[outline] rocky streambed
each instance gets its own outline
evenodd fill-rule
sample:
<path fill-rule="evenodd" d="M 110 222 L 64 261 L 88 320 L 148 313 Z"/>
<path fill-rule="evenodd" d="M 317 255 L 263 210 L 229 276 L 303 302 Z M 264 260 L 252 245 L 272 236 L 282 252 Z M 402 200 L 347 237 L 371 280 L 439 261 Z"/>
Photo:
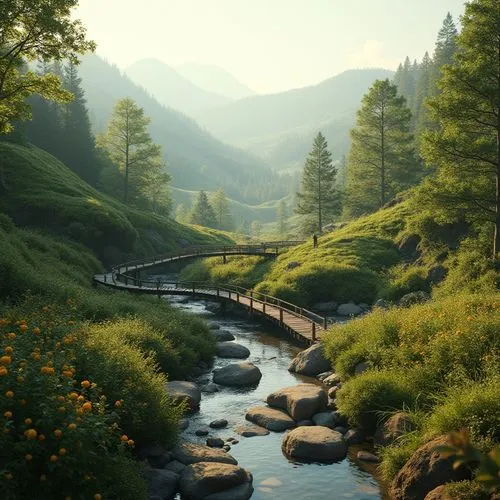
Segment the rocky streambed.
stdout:
<path fill-rule="evenodd" d="M 152 499 L 167 498 L 204 498 L 211 500 L 268 499 L 319 499 L 327 498 L 372 499 L 385 498 L 383 490 L 375 477 L 376 465 L 369 460 L 376 460 L 367 444 L 360 444 L 362 437 L 353 430 L 348 430 L 327 393 L 333 394 L 338 382 L 332 375 L 324 384 L 316 378 L 288 371 L 289 364 L 304 347 L 292 343 L 285 333 L 246 318 L 221 318 L 210 313 L 203 302 L 184 301 L 172 300 L 176 305 L 209 319 L 220 342 L 213 366 L 200 366 L 190 381 L 171 382 L 170 393 L 189 394 L 187 399 L 192 411 L 185 419 L 180 444 L 175 450 L 146 450 L 147 460 L 156 467 L 148 471 Z M 298 369 L 306 373 L 313 354 Z"/>

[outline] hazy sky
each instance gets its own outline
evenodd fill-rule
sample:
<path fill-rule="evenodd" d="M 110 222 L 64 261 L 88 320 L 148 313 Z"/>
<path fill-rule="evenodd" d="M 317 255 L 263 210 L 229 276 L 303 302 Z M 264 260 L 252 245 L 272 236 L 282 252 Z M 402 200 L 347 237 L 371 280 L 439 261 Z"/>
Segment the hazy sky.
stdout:
<path fill-rule="evenodd" d="M 142 58 L 153 57 L 172 65 L 188 62 L 211 64 L 224 68 L 257 92 L 275 92 L 316 83 L 350 68 L 379 67 L 394 69 L 405 56 L 420 59 L 426 50 L 432 52 L 437 33 L 447 12 L 451 12 L 456 20 L 463 11 L 463 0 L 82 0 L 75 14 L 87 27 L 89 36 L 98 43 L 97 53 L 123 68 Z"/>

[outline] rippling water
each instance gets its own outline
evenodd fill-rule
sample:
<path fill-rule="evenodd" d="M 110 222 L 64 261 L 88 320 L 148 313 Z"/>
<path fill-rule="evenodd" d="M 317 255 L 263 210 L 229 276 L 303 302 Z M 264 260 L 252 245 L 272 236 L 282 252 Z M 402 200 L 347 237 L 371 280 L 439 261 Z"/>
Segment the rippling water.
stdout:
<path fill-rule="evenodd" d="M 168 298 L 169 302 L 178 307 L 203 316 L 218 323 L 221 328 L 232 332 L 237 342 L 247 347 L 251 353 L 248 360 L 258 366 L 263 376 L 256 388 L 228 388 L 220 386 L 220 392 L 202 395 L 200 411 L 190 418 L 190 425 L 183 433 L 183 437 L 191 441 L 205 444 L 206 437 L 196 437 L 195 430 L 208 427 L 208 423 L 216 419 L 225 418 L 229 423 L 227 428 L 219 430 L 210 429 L 210 436 L 223 438 L 236 437 L 240 442 L 231 448 L 230 453 L 237 459 L 239 464 L 253 474 L 255 491 L 251 499 L 299 499 L 303 500 L 344 499 L 367 500 L 384 498 L 382 489 L 373 475 L 376 466 L 356 461 L 355 455 L 360 448 L 350 448 L 348 457 L 340 462 L 329 464 L 300 464 L 289 460 L 282 454 L 281 447 L 282 433 L 271 433 L 267 436 L 244 438 L 231 431 L 233 427 L 247 423 L 245 416 L 246 409 L 255 405 L 262 405 L 267 395 L 275 390 L 302 382 L 318 383 L 313 379 L 289 373 L 287 369 L 290 361 L 303 347 L 293 344 L 289 337 L 272 326 L 249 319 L 222 318 L 209 315 L 202 302 L 192 301 L 186 303 L 174 298 Z M 214 367 L 217 368 L 236 361 L 216 358 Z M 211 380 L 211 373 L 199 377 L 200 381 Z"/>

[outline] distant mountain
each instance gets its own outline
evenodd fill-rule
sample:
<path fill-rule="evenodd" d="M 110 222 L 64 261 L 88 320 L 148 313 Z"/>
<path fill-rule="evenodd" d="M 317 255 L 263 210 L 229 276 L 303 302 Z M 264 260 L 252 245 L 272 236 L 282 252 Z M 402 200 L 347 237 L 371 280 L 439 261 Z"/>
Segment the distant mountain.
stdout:
<path fill-rule="evenodd" d="M 232 74 L 221 68 L 216 66 L 193 63 L 185 63 L 174 67 L 177 72 L 197 86 L 207 91 L 222 95 L 233 100 L 239 99 L 257 94 L 248 87 L 236 79 Z"/>
<path fill-rule="evenodd" d="M 89 55 L 83 58 L 79 70 L 86 95 L 90 118 L 96 131 L 101 133 L 105 128 L 115 102 L 122 97 L 131 97 L 145 110 L 145 114 L 151 118 L 150 132 L 154 141 L 162 145 L 173 181 L 173 185 L 180 188 L 192 190 L 224 188 L 228 196 L 240 201 L 255 203 L 279 198 L 288 194 L 285 184 L 271 169 L 267 163 L 245 151 L 222 143 L 197 125 L 193 120 L 174 110 L 161 105 L 144 90 L 136 85 L 115 66 L 111 65 L 95 55 Z"/>
<path fill-rule="evenodd" d="M 265 159 L 276 167 L 285 167 L 302 163 L 305 155 L 310 148 L 314 134 L 320 129 L 324 132 L 336 158 L 346 153 L 349 147 L 349 130 L 355 122 L 355 113 L 360 106 L 362 97 L 376 79 L 392 78 L 394 72 L 382 69 L 349 70 L 316 85 L 274 94 L 253 96 L 210 109 L 195 113 L 196 119 L 221 140 L 243 147 Z"/>
<path fill-rule="evenodd" d="M 188 79 L 184 77 L 171 67 L 159 60 L 155 59 L 144 59 L 135 63 L 125 70 L 125 72 L 133 82 L 139 85 L 145 89 L 155 97 L 161 104 L 172 107 L 188 114 L 208 108 L 221 105 L 230 102 L 231 99 L 222 95 L 205 90 L 194 84 Z"/>

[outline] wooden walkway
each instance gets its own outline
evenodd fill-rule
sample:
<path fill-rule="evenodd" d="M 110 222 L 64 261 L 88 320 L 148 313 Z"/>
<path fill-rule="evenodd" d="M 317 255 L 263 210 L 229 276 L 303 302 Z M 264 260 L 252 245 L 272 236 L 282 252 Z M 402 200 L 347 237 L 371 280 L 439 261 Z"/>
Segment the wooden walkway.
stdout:
<path fill-rule="evenodd" d="M 109 273 L 94 275 L 94 282 L 114 289 L 138 293 L 154 294 L 160 297 L 166 295 L 181 295 L 232 302 L 238 304 L 248 310 L 250 314 L 259 315 L 277 324 L 288 332 L 295 338 L 307 344 L 311 344 L 318 340 L 327 327 L 327 322 L 325 318 L 313 312 L 272 296 L 230 285 L 220 286 L 199 282 L 176 282 L 157 279 L 140 279 L 137 273 L 141 270 L 165 264 L 186 258 L 201 257 L 216 255 L 276 255 L 283 246 L 268 244 L 261 245 L 215 248 L 202 247 L 192 248 L 182 252 L 144 261 L 134 261 L 114 267 Z"/>

